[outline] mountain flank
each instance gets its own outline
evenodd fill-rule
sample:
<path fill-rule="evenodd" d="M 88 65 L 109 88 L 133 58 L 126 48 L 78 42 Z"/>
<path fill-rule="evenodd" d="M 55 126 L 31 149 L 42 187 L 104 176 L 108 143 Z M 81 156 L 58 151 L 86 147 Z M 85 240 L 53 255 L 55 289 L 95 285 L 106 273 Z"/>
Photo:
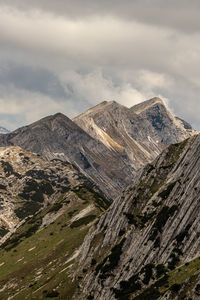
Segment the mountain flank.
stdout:
<path fill-rule="evenodd" d="M 95 186 L 84 177 L 75 167 L 68 163 L 57 159 L 55 159 L 50 162 L 44 159 L 40 156 L 27 151 L 15 146 L 11 146 L 0 148 L 0 170 L 1 174 L 0 181 L 1 203 L 0 224 L 1 224 L 0 233 L 2 239 L 0 243 L 5 240 L 29 217 L 49 206 L 54 204 L 59 199 L 64 202 L 64 195 L 69 198 L 68 195 L 74 187 L 83 185 L 95 189 Z M 96 190 L 98 192 L 97 187 Z"/>
<path fill-rule="evenodd" d="M 74 298 L 82 299 L 86 296 L 90 299 L 100 300 L 107 299 L 124 299 L 128 300 L 157 299 L 175 299 L 179 300 L 186 299 L 199 299 L 200 267 L 200 241 L 199 237 L 200 229 L 200 184 L 200 177 L 199 173 L 200 163 L 200 134 L 177 144 L 171 145 L 158 156 L 155 161 L 144 167 L 135 183 L 124 191 L 122 195 L 113 203 L 108 212 L 103 215 L 97 225 L 87 236 L 82 247 L 80 262 L 80 273 L 86 270 L 80 285 L 80 290 Z"/>
<path fill-rule="evenodd" d="M 44 118 L 28 126 L 23 127 L 9 134 L 0 136 L 0 146 L 16 145 L 27 150 L 41 155 L 48 160 L 57 159 L 70 162 L 78 167 L 80 171 L 91 180 L 93 180 L 107 196 L 109 198 L 113 198 L 116 196 L 120 189 L 130 183 L 133 178 L 132 169 L 126 162 L 126 155 L 123 156 L 121 152 L 117 152 L 111 149 L 106 148 L 101 142 L 96 140 L 89 135 L 82 129 L 63 114 L 60 113 Z"/>
<path fill-rule="evenodd" d="M 0 223 L 0 299 L 43 299 L 55 297 L 61 299 L 71 300 L 71 296 L 78 282 L 72 282 L 71 275 L 75 270 L 74 262 L 80 251 L 80 247 L 90 227 L 97 221 L 99 216 L 106 210 L 109 204 L 95 186 L 74 167 L 68 163 L 57 159 L 50 162 L 39 156 L 17 147 L 11 146 L 0 149 L 1 160 L 0 165 L 1 176 L 0 181 L 1 204 Z"/>

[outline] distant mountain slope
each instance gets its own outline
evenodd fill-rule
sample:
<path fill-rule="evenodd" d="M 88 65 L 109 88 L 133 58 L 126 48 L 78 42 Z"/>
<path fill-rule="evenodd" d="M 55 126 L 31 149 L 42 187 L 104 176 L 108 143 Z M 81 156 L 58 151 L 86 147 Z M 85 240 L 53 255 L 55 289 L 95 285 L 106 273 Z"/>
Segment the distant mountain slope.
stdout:
<path fill-rule="evenodd" d="M 95 139 L 101 141 L 107 147 L 117 149 L 124 148 L 127 155 L 133 168 L 136 169 L 151 161 L 169 144 L 179 142 L 194 134 L 195 132 L 191 127 L 187 126 L 181 120 L 176 118 L 170 113 L 161 99 L 157 98 L 153 98 L 153 99 L 146 101 L 131 108 L 130 109 L 119 104 L 114 101 L 108 102 L 104 102 L 90 109 L 72 120 L 76 123 Z"/>
<path fill-rule="evenodd" d="M 10 131 L 5 128 L 0 126 L 0 135 L 3 134 L 9 133 Z"/>
<path fill-rule="evenodd" d="M 80 171 L 90 179 L 94 181 L 109 198 L 115 198 L 118 192 L 133 181 L 134 172 L 127 162 L 128 158 L 123 149 L 116 151 L 113 149 L 109 149 L 99 141 L 97 141 L 89 135 L 82 129 L 63 114 L 59 113 L 58 114 L 44 118 L 30 125 L 18 129 L 11 133 L 0 136 L 0 146 L 17 145 L 24 149 L 37 153 L 50 160 L 51 159 L 58 158 L 70 162 L 78 167 Z"/>
<path fill-rule="evenodd" d="M 82 265 L 81 270 L 87 270 L 84 274 L 83 280 L 80 284 L 81 289 L 74 299 L 85 299 L 104 300 L 104 299 L 137 300 L 147 299 L 151 300 L 160 299 L 178 300 L 187 299 L 199 299 L 200 269 L 200 175 L 200 134 L 178 144 L 171 145 L 161 153 L 155 161 L 144 168 L 134 185 L 130 186 L 112 205 L 109 211 L 102 217 L 97 225 L 86 238 L 82 247 L 82 257 L 78 264 Z"/>

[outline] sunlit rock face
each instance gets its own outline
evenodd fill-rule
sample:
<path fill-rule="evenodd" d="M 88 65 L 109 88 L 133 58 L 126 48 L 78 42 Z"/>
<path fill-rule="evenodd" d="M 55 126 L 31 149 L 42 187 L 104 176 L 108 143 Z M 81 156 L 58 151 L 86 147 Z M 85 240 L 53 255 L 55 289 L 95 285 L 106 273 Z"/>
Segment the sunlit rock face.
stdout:
<path fill-rule="evenodd" d="M 200 175 L 199 171 L 200 165 L 200 135 L 196 135 L 180 143 L 171 145 L 162 152 L 151 164 L 147 164 L 140 172 L 140 174 L 134 184 L 125 190 L 123 194 L 112 205 L 109 211 L 101 217 L 99 222 L 88 235 L 82 247 L 82 254 L 80 261 L 83 269 L 87 270 L 81 285 L 80 299 L 84 299 L 85 295 L 90 296 L 94 299 L 146 299 L 182 299 L 179 295 L 198 300 L 200 273 L 199 269 L 200 263 L 200 243 L 199 234 L 200 214 L 199 210 L 200 192 Z"/>

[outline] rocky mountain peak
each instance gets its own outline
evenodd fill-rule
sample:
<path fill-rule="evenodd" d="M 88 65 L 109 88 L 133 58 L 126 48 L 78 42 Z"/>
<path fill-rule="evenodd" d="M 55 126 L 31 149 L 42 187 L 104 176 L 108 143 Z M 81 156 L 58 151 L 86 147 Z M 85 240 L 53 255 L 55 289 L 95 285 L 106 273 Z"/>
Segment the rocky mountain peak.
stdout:
<path fill-rule="evenodd" d="M 9 133 L 10 131 L 9 130 L 5 128 L 0 126 L 0 135 L 3 134 Z"/>
<path fill-rule="evenodd" d="M 38 128 L 47 128 L 47 126 L 49 130 L 54 131 L 59 127 L 60 129 L 63 128 L 68 131 L 75 130 L 81 130 L 74 122 L 65 115 L 61 113 L 56 113 L 56 114 L 45 117 L 35 122 L 28 126 L 25 126 L 25 128 L 29 128 L 28 127 L 32 129 Z"/>
<path fill-rule="evenodd" d="M 166 107 L 166 105 L 164 101 L 160 98 L 159 97 L 155 97 L 149 100 L 147 100 L 143 102 L 133 106 L 132 108 L 131 106 L 131 109 L 134 113 L 139 114 L 144 111 L 156 105 L 161 105 L 165 107 Z"/>
<path fill-rule="evenodd" d="M 126 164 L 127 156 L 123 157 L 123 147 L 114 142 L 107 136 L 104 138 L 109 140 L 110 147 L 106 147 L 100 140 L 95 139 L 81 128 L 74 122 L 64 115 L 59 113 L 55 115 L 44 118 L 30 125 L 18 129 L 11 133 L 0 136 L 0 146 L 5 146 L 16 145 L 22 148 L 41 155 L 49 160 L 56 158 L 70 162 L 75 165 L 86 176 L 95 182 L 108 197 L 110 199 L 114 198 L 118 192 L 128 184 L 130 183 L 134 175 L 131 166 Z"/>
<path fill-rule="evenodd" d="M 74 118 L 73 121 L 76 123 L 78 123 L 78 121 L 84 118 L 94 117 L 96 115 L 107 113 L 117 109 L 120 109 L 125 108 L 124 106 L 120 104 L 115 101 L 103 101 L 97 105 L 87 110 L 83 113 Z"/>
<path fill-rule="evenodd" d="M 128 157 L 133 168 L 137 169 L 142 165 L 153 160 L 168 144 L 179 142 L 192 135 L 196 132 L 185 125 L 184 125 L 182 121 L 174 117 L 167 107 L 162 99 L 156 97 L 132 107 L 130 109 L 114 101 L 107 102 L 107 101 L 100 104 L 73 119 L 73 121 L 95 139 L 101 141 L 107 148 L 113 148 L 117 151 L 124 149 Z"/>

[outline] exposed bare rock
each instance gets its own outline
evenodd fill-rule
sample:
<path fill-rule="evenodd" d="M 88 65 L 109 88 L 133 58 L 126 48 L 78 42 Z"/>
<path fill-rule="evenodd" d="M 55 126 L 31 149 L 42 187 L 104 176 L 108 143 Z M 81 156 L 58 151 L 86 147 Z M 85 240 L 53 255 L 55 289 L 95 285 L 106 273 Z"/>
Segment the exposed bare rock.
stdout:
<path fill-rule="evenodd" d="M 5 128 L 0 126 L 0 135 L 5 134 L 11 132 L 9 130 Z"/>
<path fill-rule="evenodd" d="M 185 121 L 177 117 L 173 116 L 173 115 L 166 106 L 164 102 L 159 98 L 156 97 L 151 99 L 137 105 L 133 106 L 130 110 L 135 113 L 143 119 L 147 120 L 149 123 L 151 134 L 152 139 L 160 142 L 161 144 L 168 145 L 179 142 L 197 133 L 196 131 L 192 129 L 191 125 Z"/>
<path fill-rule="evenodd" d="M 94 181 L 107 196 L 109 198 L 115 198 L 121 190 L 129 184 L 135 174 L 131 166 L 127 162 L 128 158 L 125 152 L 121 148 L 119 152 L 106 147 L 99 141 L 97 141 L 89 135 L 77 125 L 68 118 L 62 114 L 58 113 L 58 114 L 51 116 L 45 118 L 28 126 L 23 127 L 9 134 L 0 136 L 0 146 L 17 145 L 24 149 L 37 153 L 50 160 L 56 158 L 73 163 L 84 174 L 90 179 Z"/>
<path fill-rule="evenodd" d="M 89 110 L 76 118 L 72 121 L 61 113 L 56 114 L 42 119 L 30 125 L 18 129 L 11 133 L 0 136 L 0 146 L 16 145 L 22 148 L 39 154 L 50 160 L 54 158 L 58 158 L 71 163 L 77 166 L 81 172 L 91 180 L 106 194 L 109 199 L 114 200 L 122 190 L 132 183 L 138 169 L 154 159 L 165 147 L 171 143 L 182 141 L 185 138 L 194 134 L 194 130 L 180 120 L 174 117 L 166 108 L 162 100 L 155 98 L 129 109 L 115 102 L 104 102 Z"/>
<path fill-rule="evenodd" d="M 101 141 L 108 149 L 114 149 L 119 152 L 124 150 L 129 159 L 128 163 L 135 170 L 156 158 L 157 155 L 169 144 L 179 142 L 196 133 L 189 124 L 177 118 L 175 118 L 167 108 L 162 100 L 158 98 L 153 98 L 130 108 L 130 109 L 113 101 L 109 102 L 105 101 L 73 119 L 74 122 L 76 123 L 95 139 Z"/>
<path fill-rule="evenodd" d="M 160 154 L 153 163 L 149 164 L 143 169 L 134 185 L 129 187 L 112 205 L 109 211 L 103 215 L 95 228 L 91 229 L 82 247 L 80 262 L 87 271 L 81 284 L 81 289 L 78 295 L 80 299 L 84 299 L 85 295 L 92 299 L 99 300 L 110 299 L 171 299 L 182 299 L 177 295 L 193 295 L 191 299 L 198 299 L 198 282 L 200 274 L 200 210 L 200 151 L 200 134 L 178 144 L 171 145 Z M 180 289 L 183 283 L 186 289 Z"/>

